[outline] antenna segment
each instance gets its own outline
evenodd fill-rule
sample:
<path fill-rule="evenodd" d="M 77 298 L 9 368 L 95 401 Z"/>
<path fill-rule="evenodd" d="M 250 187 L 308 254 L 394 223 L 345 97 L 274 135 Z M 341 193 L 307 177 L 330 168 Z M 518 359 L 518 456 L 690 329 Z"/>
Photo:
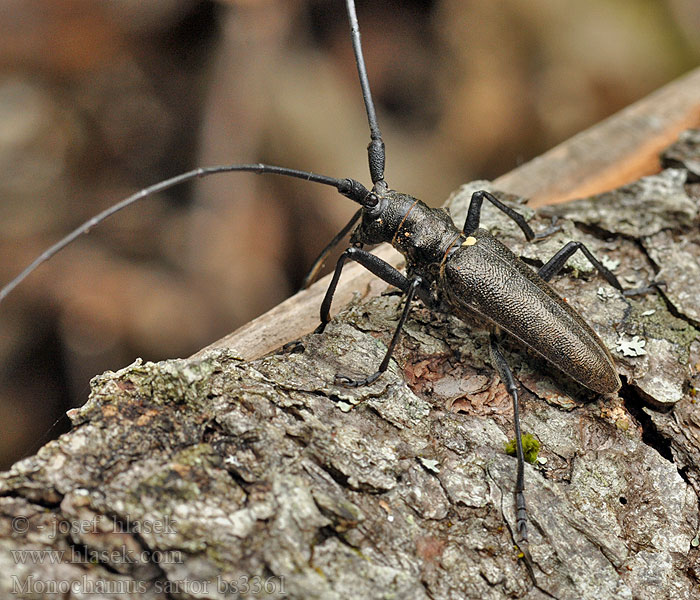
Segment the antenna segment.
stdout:
<path fill-rule="evenodd" d="M 371 141 L 368 147 L 368 155 L 370 175 L 374 186 L 387 187 L 384 185 L 385 145 L 378 124 L 374 105 L 372 97 L 361 45 L 359 26 L 356 13 L 354 0 L 347 0 L 346 5 L 350 23 L 352 43 L 359 77 L 369 125 Z"/>
<path fill-rule="evenodd" d="M 228 165 L 208 167 L 195 169 L 145 188 L 103 211 L 84 223 L 46 250 L 39 256 L 18 275 L 0 290 L 0 302 L 33 271 L 60 251 L 81 235 L 88 233 L 90 229 L 111 216 L 141 199 L 190 180 L 215 174 L 240 171 L 253 172 L 259 174 L 268 173 L 293 177 L 335 187 L 340 193 L 367 208 L 372 208 L 378 201 L 375 195 L 370 193 L 362 184 L 350 178 L 338 179 L 305 171 L 269 165 L 259 164 Z"/>

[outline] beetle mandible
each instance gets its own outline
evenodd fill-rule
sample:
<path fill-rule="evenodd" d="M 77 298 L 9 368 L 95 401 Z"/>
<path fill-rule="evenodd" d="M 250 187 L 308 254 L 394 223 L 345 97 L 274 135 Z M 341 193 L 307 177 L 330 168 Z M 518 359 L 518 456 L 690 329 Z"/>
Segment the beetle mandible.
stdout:
<path fill-rule="evenodd" d="M 445 210 L 430 207 L 414 197 L 390 189 L 384 178 L 385 149 L 377 119 L 366 72 L 353 0 L 346 0 L 356 61 L 370 129 L 368 156 L 372 187 L 368 189 L 355 179 L 339 179 L 299 170 L 262 164 L 240 164 L 196 169 L 146 188 L 96 216 L 50 248 L 0 291 L 0 301 L 38 266 L 102 220 L 142 198 L 189 180 L 218 173 L 241 171 L 289 176 L 331 186 L 361 207 L 341 233 L 346 233 L 360 220 L 351 237 L 352 245 L 340 256 L 320 310 L 321 323 L 314 332 L 321 333 L 330 320 L 330 307 L 343 267 L 349 260 L 357 262 L 389 284 L 398 288 L 405 294 L 405 303 L 396 329 L 383 359 L 376 371 L 358 379 L 341 373 L 335 378 L 338 384 L 351 387 L 370 384 L 386 371 L 415 297 L 434 310 L 448 310 L 460 316 L 478 316 L 495 326 L 490 338 L 491 359 L 513 401 L 517 464 L 515 494 L 517 511 L 516 536 L 527 567 L 534 580 L 532 564 L 527 547 L 527 516 L 524 492 L 524 461 L 518 410 L 518 386 L 498 344 L 498 329 L 509 334 L 587 388 L 602 394 L 617 392 L 621 385 L 612 357 L 603 343 L 577 312 L 559 297 L 548 282 L 577 250 L 581 250 L 611 286 L 623 290 L 617 278 L 579 242 L 569 242 L 536 272 L 487 231 L 479 227 L 482 204 L 486 200 L 510 217 L 530 240 L 547 233 L 535 235 L 523 216 L 486 191 L 473 193 L 463 227 L 458 230 Z M 362 247 L 389 241 L 406 259 L 406 275 Z M 330 248 L 342 238 L 337 235 L 315 264 L 310 280 Z"/>

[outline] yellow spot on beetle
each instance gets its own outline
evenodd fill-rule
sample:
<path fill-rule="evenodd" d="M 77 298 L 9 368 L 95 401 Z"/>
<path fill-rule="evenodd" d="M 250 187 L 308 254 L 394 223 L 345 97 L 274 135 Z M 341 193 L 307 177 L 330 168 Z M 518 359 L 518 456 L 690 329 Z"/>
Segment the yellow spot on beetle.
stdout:
<path fill-rule="evenodd" d="M 469 236 L 468 236 L 462 244 L 462 246 L 469 246 L 473 245 L 477 243 L 477 239 L 475 237 Z"/>

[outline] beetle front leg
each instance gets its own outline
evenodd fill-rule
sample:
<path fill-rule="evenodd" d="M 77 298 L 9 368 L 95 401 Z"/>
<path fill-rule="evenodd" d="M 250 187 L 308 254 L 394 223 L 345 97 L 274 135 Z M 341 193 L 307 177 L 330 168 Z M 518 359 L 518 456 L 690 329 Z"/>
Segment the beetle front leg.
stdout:
<path fill-rule="evenodd" d="M 382 374 L 387 370 L 391 357 L 396 346 L 402 329 L 407 318 L 411 303 L 416 291 L 422 283 L 421 277 L 417 277 L 410 281 L 408 290 L 406 294 L 404 308 L 387 351 L 377 371 L 364 379 L 354 379 L 344 375 L 336 375 L 335 384 L 341 384 L 347 387 L 357 387 L 369 384 L 373 382 Z"/>
<path fill-rule="evenodd" d="M 366 378 L 360 379 L 354 379 L 344 375 L 336 375 L 336 383 L 351 387 L 356 387 L 369 384 L 376 380 L 387 369 L 402 328 L 406 320 L 412 299 L 422 283 L 420 276 L 410 280 L 387 262 L 364 250 L 354 247 L 350 247 L 339 257 L 332 279 L 321 306 L 320 314 L 321 322 L 313 333 L 322 333 L 330 319 L 330 309 L 333 297 L 343 268 L 347 260 L 352 260 L 359 263 L 384 281 L 400 289 L 406 293 L 406 303 L 400 319 L 388 349 L 377 371 Z"/>
<path fill-rule="evenodd" d="M 522 444 L 519 413 L 518 388 L 511 370 L 504 357 L 498 345 L 496 338 L 492 332 L 490 336 L 490 353 L 492 361 L 513 402 L 513 413 L 517 463 L 516 472 L 515 498 L 516 510 L 516 543 L 522 553 L 524 562 L 532 578 L 536 582 L 532 560 L 529 551 L 527 528 L 527 512 L 524 491 L 524 454 Z"/>
<path fill-rule="evenodd" d="M 375 275 L 391 285 L 398 288 L 407 293 L 410 287 L 409 279 L 388 263 L 367 251 L 354 247 L 350 247 L 343 252 L 337 262 L 333 276 L 320 308 L 320 316 L 321 322 L 313 333 L 322 333 L 330 319 L 330 310 L 333 297 L 337 287 L 342 270 L 347 260 L 352 260 L 359 263 Z"/>

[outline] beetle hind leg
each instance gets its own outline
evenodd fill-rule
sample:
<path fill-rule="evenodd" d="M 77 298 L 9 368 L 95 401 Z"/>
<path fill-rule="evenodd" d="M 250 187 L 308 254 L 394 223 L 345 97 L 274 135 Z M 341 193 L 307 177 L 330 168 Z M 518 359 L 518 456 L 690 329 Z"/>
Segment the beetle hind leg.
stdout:
<path fill-rule="evenodd" d="M 538 275 L 546 281 L 550 281 L 552 277 L 561 271 L 569 257 L 573 255 L 579 249 L 583 252 L 590 262 L 606 280 L 612 286 L 620 291 L 622 295 L 628 297 L 648 294 L 657 291 L 659 287 L 665 285 L 665 282 L 659 281 L 653 281 L 648 285 L 631 289 L 624 289 L 615 275 L 598 260 L 594 256 L 583 243 L 576 241 L 571 241 L 563 247 L 545 264 L 538 271 Z"/>
<path fill-rule="evenodd" d="M 538 275 L 546 281 L 550 281 L 552 277 L 558 273 L 563 268 L 567 261 L 577 250 L 581 250 L 590 262 L 607 281 L 612 286 L 622 292 L 623 288 L 614 274 L 601 263 L 588 249 L 582 242 L 576 241 L 570 241 L 555 254 L 552 258 L 538 270 Z"/>
<path fill-rule="evenodd" d="M 520 425 L 518 388 L 511 370 L 500 349 L 495 335 L 491 333 L 490 338 L 490 353 L 493 364 L 513 401 L 513 412 L 516 452 L 517 460 L 515 494 L 516 516 L 515 541 L 522 555 L 523 561 L 532 579 L 536 583 L 532 559 L 529 552 L 529 548 L 527 528 L 527 511 L 524 490 L 524 456 Z"/>

